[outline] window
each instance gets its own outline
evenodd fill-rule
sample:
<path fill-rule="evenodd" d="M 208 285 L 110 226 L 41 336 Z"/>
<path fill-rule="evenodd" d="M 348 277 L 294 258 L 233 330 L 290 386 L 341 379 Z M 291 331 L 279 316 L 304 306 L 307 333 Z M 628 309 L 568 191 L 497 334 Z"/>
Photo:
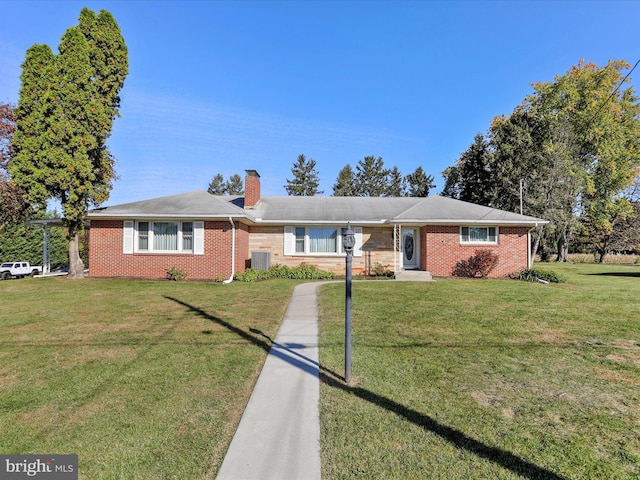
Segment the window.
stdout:
<path fill-rule="evenodd" d="M 284 229 L 284 255 L 312 255 L 319 256 L 344 255 L 344 250 L 342 247 L 342 237 L 346 228 L 340 227 L 324 227 L 286 226 Z M 354 251 L 354 256 L 362 256 L 362 227 L 353 227 L 356 238 L 356 245 Z"/>
<path fill-rule="evenodd" d="M 305 230 L 307 230 L 303 227 L 296 227 L 295 230 L 295 252 L 298 253 L 304 253 L 305 251 Z"/>
<path fill-rule="evenodd" d="M 309 253 L 337 253 L 337 228 L 313 228 L 308 228 L 309 244 Z"/>
<path fill-rule="evenodd" d="M 125 222 L 125 253 L 133 253 L 132 245 L 135 245 L 135 252 L 174 252 L 203 254 L 203 222 L 189 222 L 167 221 L 158 222 L 146 221 L 138 221 L 135 225 L 135 239 L 131 235 L 131 243 L 127 248 L 127 229 L 133 227 L 133 222 Z"/>
<path fill-rule="evenodd" d="M 178 222 L 153 222 L 153 251 L 178 251 Z"/>
<path fill-rule="evenodd" d="M 461 227 L 461 243 L 486 243 L 497 244 L 497 227 Z"/>
<path fill-rule="evenodd" d="M 138 222 L 138 250 L 145 251 L 149 249 L 148 239 L 149 237 L 149 222 Z"/>
<path fill-rule="evenodd" d="M 182 251 L 193 251 L 193 222 L 182 222 Z"/>

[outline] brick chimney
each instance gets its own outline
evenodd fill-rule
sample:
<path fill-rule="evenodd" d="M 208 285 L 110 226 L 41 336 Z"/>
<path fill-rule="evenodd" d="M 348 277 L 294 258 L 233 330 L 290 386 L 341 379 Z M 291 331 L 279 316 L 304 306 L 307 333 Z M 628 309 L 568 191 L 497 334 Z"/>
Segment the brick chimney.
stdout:
<path fill-rule="evenodd" d="M 247 209 L 253 209 L 260 199 L 260 177 L 259 173 L 255 170 L 245 170 L 246 174 L 245 179 L 245 185 L 244 208 Z"/>

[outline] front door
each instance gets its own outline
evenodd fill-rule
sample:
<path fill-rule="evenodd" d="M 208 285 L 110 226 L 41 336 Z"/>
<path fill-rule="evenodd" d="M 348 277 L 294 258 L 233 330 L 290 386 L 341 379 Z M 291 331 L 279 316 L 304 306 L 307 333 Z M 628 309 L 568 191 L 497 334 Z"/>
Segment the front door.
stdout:
<path fill-rule="evenodd" d="M 402 233 L 403 269 L 419 269 L 419 242 L 418 229 L 414 228 L 403 228 Z"/>

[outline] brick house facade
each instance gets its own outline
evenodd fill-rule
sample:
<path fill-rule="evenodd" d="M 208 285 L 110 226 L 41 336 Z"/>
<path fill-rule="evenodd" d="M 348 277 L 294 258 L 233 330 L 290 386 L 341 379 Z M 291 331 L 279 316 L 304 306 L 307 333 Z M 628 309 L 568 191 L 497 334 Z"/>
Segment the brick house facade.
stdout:
<path fill-rule="evenodd" d="M 498 263 L 490 276 L 501 277 L 530 266 L 530 230 L 546 221 L 539 219 L 437 196 L 420 198 L 308 197 L 261 197 L 259 175 L 255 170 L 248 170 L 245 182 L 246 196 L 216 196 L 200 191 L 103 208 L 90 212 L 89 274 L 94 277 L 165 278 L 167 269 L 174 267 L 183 271 L 190 280 L 225 280 L 249 267 L 254 252 L 267 252 L 271 264 L 299 265 L 305 263 L 338 274 L 344 274 L 344 254 L 342 248 L 342 232 L 349 221 L 357 234 L 353 263 L 354 274 L 366 273 L 380 266 L 396 272 L 406 269 L 428 270 L 433 276 L 450 277 L 457 261 L 468 259 L 479 248 L 486 248 L 498 255 Z"/>

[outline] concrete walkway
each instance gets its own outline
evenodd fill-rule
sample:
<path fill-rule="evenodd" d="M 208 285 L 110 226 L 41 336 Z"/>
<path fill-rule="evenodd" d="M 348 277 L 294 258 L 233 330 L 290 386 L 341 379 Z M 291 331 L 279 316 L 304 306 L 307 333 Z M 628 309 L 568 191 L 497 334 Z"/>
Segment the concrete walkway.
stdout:
<path fill-rule="evenodd" d="M 319 480 L 321 476 L 320 457 L 318 340 L 316 290 L 320 283 L 305 283 L 295 288 L 284 318 L 222 465 L 216 480 L 307 480 Z"/>

